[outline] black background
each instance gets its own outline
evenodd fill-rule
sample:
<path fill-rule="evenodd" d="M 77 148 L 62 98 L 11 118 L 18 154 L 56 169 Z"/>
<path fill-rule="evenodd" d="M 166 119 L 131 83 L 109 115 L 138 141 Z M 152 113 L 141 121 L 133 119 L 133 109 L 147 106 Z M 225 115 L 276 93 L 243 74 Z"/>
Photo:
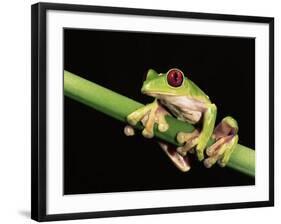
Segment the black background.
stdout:
<path fill-rule="evenodd" d="M 254 39 L 206 36 L 163 34 L 69 29 L 64 29 L 64 69 L 143 103 L 150 103 L 153 99 L 140 93 L 143 77 L 150 67 L 159 72 L 165 72 L 171 68 L 176 67 L 180 69 L 204 91 L 218 107 L 217 123 L 225 116 L 230 115 L 237 119 L 239 126 L 239 143 L 254 148 L 255 115 L 254 94 L 255 73 L 254 68 L 255 44 Z M 221 168 L 217 166 L 207 169 L 199 162 L 194 161 L 191 170 L 186 173 L 180 172 L 169 160 L 154 140 L 148 140 L 139 135 L 132 137 L 126 137 L 123 133 L 124 124 L 64 96 L 64 194 L 71 194 L 169 189 L 242 185 L 254 184 L 254 179 L 227 168 Z"/>

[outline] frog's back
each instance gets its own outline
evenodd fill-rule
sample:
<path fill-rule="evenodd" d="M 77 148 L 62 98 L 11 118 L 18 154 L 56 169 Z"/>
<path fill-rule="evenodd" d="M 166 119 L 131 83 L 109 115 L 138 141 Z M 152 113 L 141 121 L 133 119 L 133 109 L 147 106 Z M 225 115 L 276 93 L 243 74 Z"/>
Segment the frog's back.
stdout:
<path fill-rule="evenodd" d="M 207 94 L 196 85 L 195 83 L 190 80 L 188 80 L 188 85 L 189 85 L 187 89 L 188 93 L 187 93 L 190 97 L 194 99 L 199 100 L 202 102 L 210 103 L 211 102 Z"/>

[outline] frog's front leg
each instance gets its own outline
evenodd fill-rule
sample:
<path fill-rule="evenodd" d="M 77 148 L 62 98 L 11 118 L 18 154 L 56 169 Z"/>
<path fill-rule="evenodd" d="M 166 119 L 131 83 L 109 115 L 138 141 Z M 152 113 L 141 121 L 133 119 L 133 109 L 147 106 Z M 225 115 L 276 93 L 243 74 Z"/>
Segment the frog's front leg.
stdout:
<path fill-rule="evenodd" d="M 216 142 L 212 145 L 206 149 L 206 153 L 209 157 L 204 160 L 204 165 L 208 168 L 210 167 L 217 162 L 220 166 L 224 167 L 227 163 L 234 149 L 238 142 L 238 134 L 237 136 L 238 129 L 238 125 L 236 121 L 236 120 L 229 116 L 223 119 L 220 124 L 216 127 L 214 131 L 213 138 L 215 138 Z"/>
<path fill-rule="evenodd" d="M 198 138 L 198 143 L 196 147 L 197 156 L 199 161 L 202 161 L 204 158 L 204 151 L 207 145 L 207 144 L 211 137 L 214 130 L 215 123 L 216 119 L 217 109 L 215 104 L 209 104 L 205 112 L 204 111 L 203 124 L 202 130 Z"/>
<path fill-rule="evenodd" d="M 204 151 L 211 137 L 214 130 L 214 128 L 216 117 L 217 109 L 215 105 L 216 104 L 208 104 L 206 108 L 204 110 L 203 120 L 203 124 L 201 132 L 199 132 L 196 128 L 192 133 L 188 133 L 180 132 L 177 135 L 177 141 L 181 144 L 183 144 L 183 146 L 178 147 L 177 150 L 180 154 L 184 155 L 188 152 L 193 152 L 192 150 L 195 148 L 198 160 L 201 161 L 204 159 Z"/>
<path fill-rule="evenodd" d="M 127 116 L 127 120 L 130 125 L 134 126 L 139 122 L 143 123 L 144 128 L 142 132 L 143 136 L 147 138 L 152 138 L 154 135 L 154 124 L 158 124 L 158 130 L 162 132 L 164 132 L 169 128 L 168 124 L 165 119 L 165 115 L 170 114 L 159 104 L 157 100 L 154 100 L 154 102 L 143 107 L 135 111 Z M 126 133 L 130 133 L 127 130 L 132 131 L 126 127 L 125 127 L 125 135 Z"/>

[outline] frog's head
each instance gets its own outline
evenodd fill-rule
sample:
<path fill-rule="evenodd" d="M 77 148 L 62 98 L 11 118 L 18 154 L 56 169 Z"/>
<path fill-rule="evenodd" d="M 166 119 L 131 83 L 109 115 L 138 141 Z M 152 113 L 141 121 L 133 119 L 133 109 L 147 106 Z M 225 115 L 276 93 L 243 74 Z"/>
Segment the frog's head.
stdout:
<path fill-rule="evenodd" d="M 141 90 L 144 94 L 156 97 L 158 97 L 162 95 L 172 95 L 170 96 L 177 95 L 185 95 L 189 80 L 186 78 L 181 70 L 175 68 L 171 69 L 166 73 L 158 73 L 152 69 L 149 70 L 147 74 L 146 79 L 144 82 Z"/>

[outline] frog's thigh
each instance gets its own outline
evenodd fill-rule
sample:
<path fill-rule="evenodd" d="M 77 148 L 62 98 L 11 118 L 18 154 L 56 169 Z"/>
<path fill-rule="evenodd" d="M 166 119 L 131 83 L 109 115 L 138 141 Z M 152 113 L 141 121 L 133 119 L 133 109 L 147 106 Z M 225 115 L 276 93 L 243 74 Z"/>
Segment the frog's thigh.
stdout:
<path fill-rule="evenodd" d="M 236 120 L 235 120 L 231 117 L 227 117 L 222 120 L 222 121 L 216 128 L 214 132 L 214 137 L 216 141 L 214 144 L 207 148 L 206 153 L 209 157 L 204 161 L 205 166 L 209 168 L 210 167 L 217 162 L 222 166 L 222 167 L 226 165 L 234 149 L 238 142 L 238 136 L 237 134 L 238 130 L 238 126 Z"/>

